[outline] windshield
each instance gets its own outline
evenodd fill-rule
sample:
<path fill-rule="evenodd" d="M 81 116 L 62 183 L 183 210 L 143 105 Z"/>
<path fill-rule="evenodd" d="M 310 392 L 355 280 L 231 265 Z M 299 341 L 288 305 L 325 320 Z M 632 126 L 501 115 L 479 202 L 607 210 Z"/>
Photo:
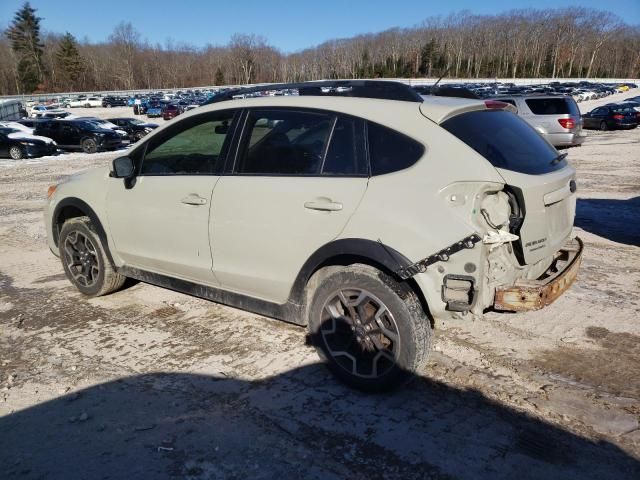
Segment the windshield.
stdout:
<path fill-rule="evenodd" d="M 444 122 L 441 126 L 484 157 L 495 167 L 527 174 L 543 174 L 558 170 L 566 166 L 566 161 L 560 157 L 556 149 L 545 140 L 531 127 L 527 123 L 511 112 L 499 110 L 489 110 L 485 111 L 476 111 L 458 115 Z"/>

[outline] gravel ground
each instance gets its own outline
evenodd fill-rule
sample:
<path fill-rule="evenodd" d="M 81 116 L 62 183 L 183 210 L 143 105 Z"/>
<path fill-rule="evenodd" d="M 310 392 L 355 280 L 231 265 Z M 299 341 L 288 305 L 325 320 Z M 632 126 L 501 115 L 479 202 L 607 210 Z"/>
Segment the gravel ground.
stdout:
<path fill-rule="evenodd" d="M 47 250 L 41 210 L 47 186 L 79 171 L 109 162 L 117 154 L 69 155 L 23 162 L 0 161 L 0 470 L 3 478 L 269 479 L 274 478 L 429 479 L 640 479 L 640 298 L 640 168 L 640 129 L 620 132 L 591 132 L 584 146 L 567 152 L 579 175 L 576 232 L 587 244 L 581 274 L 571 290 L 543 311 L 525 314 L 488 314 L 483 321 L 448 321 L 437 325 L 434 356 L 428 366 L 412 384 L 391 395 L 363 395 L 335 383 L 305 341 L 304 329 L 138 282 L 108 297 L 85 299 L 65 280 L 59 260 Z M 130 115 L 130 109 L 91 109 L 92 116 Z M 632 92 L 580 105 L 581 110 L 636 94 Z"/>

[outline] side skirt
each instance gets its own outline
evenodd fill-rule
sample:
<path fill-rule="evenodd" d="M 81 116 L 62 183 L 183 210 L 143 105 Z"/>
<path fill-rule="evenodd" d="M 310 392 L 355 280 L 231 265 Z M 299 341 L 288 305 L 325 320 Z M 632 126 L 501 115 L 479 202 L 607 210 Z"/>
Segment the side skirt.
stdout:
<path fill-rule="evenodd" d="M 118 273 L 130 278 L 208 300 L 250 312 L 302 326 L 307 324 L 302 315 L 303 310 L 301 306 L 288 303 L 282 305 L 213 287 L 207 286 L 127 266 L 118 268 Z"/>

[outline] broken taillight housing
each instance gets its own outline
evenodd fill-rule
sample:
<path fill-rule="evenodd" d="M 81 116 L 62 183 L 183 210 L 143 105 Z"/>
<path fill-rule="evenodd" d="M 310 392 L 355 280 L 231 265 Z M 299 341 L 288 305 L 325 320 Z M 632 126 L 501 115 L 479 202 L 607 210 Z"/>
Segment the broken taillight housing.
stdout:
<path fill-rule="evenodd" d="M 566 129 L 573 129 L 576 125 L 574 120 L 571 118 L 565 118 L 563 119 L 558 119 L 558 121 L 561 126 Z"/>

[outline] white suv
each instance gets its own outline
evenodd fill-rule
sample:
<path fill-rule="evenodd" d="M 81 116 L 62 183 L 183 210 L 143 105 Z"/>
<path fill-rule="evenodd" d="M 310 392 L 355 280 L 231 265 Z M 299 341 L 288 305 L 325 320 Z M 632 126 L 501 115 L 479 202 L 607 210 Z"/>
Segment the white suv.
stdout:
<path fill-rule="evenodd" d="M 150 134 L 109 167 L 86 172 L 49 189 L 45 218 L 50 248 L 58 256 L 69 279 L 84 295 L 95 296 L 117 291 L 129 277 L 308 327 L 321 356 L 342 380 L 360 389 L 377 390 L 394 387 L 426 364 L 435 319 L 481 316 L 486 309 L 517 311 L 539 309 L 553 301 L 574 282 L 580 262 L 582 243 L 571 237 L 575 206 L 575 170 L 505 103 L 442 97 L 421 98 L 408 87 L 394 82 L 354 81 L 280 85 L 300 95 L 230 100 L 239 93 L 231 90 Z M 242 91 L 252 95 L 260 88 Z"/>

